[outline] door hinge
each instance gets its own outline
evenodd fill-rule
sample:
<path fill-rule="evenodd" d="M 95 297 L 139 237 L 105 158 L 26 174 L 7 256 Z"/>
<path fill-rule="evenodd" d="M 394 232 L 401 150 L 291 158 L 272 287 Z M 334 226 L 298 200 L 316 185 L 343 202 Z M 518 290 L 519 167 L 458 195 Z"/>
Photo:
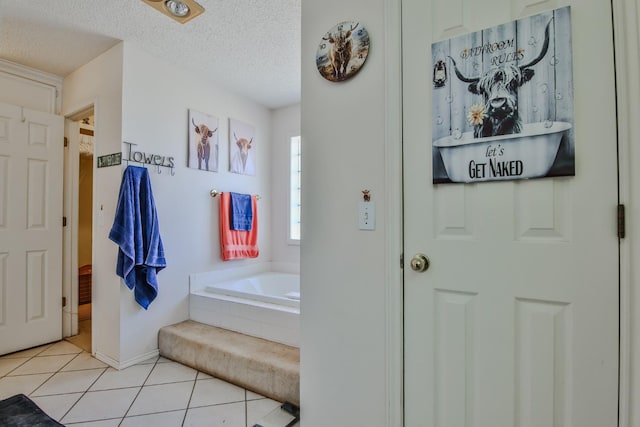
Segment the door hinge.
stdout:
<path fill-rule="evenodd" d="M 63 296 L 62 299 L 62 307 L 66 307 L 66 297 Z"/>
<path fill-rule="evenodd" d="M 400 256 L 400 268 L 403 269 L 404 265 L 404 256 L 403 252 Z"/>
<path fill-rule="evenodd" d="M 617 206 L 617 212 L 618 234 L 618 238 L 621 239 L 625 238 L 626 232 L 625 208 L 625 207 L 624 203 Z"/>
<path fill-rule="evenodd" d="M 66 227 L 67 225 L 67 218 L 68 217 L 64 216 L 63 215 L 62 222 L 63 227 Z"/>
<path fill-rule="evenodd" d="M 68 138 L 66 137 L 64 137 L 64 147 L 68 147 Z"/>

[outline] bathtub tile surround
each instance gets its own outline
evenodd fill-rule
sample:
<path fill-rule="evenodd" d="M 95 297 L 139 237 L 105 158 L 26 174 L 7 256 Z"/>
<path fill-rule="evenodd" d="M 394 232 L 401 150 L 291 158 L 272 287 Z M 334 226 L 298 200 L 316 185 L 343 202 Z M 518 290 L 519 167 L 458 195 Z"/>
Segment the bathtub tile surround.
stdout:
<path fill-rule="evenodd" d="M 300 332 L 299 308 L 283 306 L 244 297 L 225 295 L 204 290 L 192 292 L 189 297 L 190 319 L 202 323 L 238 332 L 299 348 Z"/>
<path fill-rule="evenodd" d="M 0 400 L 23 392 L 50 416 L 69 427 L 78 426 L 161 426 L 165 427 L 202 426 L 252 427 L 264 417 L 280 406 L 278 402 L 162 357 L 157 357 L 122 370 L 118 371 L 93 358 L 85 351 L 65 341 L 64 341 L 0 357 Z"/>
<path fill-rule="evenodd" d="M 173 325 L 161 328 L 158 337 L 159 350 L 161 355 L 189 366 L 278 401 L 287 402 L 299 405 L 299 369 L 300 354 L 298 348 L 242 334 L 189 320 Z"/>
<path fill-rule="evenodd" d="M 299 347 L 300 325 L 300 309 L 299 264 L 260 263 L 236 268 L 228 268 L 190 275 L 190 319 L 197 322 L 230 330 L 295 347 Z"/>

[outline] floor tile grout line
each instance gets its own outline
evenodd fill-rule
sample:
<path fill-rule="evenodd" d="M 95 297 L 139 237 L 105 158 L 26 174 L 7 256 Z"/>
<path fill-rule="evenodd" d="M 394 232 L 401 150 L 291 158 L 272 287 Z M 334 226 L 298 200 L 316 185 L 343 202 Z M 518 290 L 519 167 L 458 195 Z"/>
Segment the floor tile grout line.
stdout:
<path fill-rule="evenodd" d="M 82 393 L 83 395 L 89 393 L 103 392 L 121 390 L 125 390 L 142 387 L 140 386 L 128 386 L 120 387 L 105 389 L 101 389 L 91 390 L 90 388 L 94 385 L 96 381 L 98 381 L 104 372 L 102 372 L 95 381 L 90 384 L 88 389 L 84 391 L 74 391 L 58 393 L 48 394 L 44 395 L 34 396 L 32 397 L 49 397 L 59 395 L 71 394 L 75 394 Z M 99 369 L 108 370 L 108 368 L 97 368 Z M 79 372 L 78 370 L 73 372 Z"/>
<path fill-rule="evenodd" d="M 186 412 L 190 409 L 197 409 L 215 407 L 225 406 L 226 405 L 242 403 L 244 401 L 242 400 L 220 403 L 209 405 L 205 405 L 190 407 L 183 409 L 177 409 L 162 411 L 131 415 L 122 418 L 121 422 L 123 422 L 127 419 L 142 417 L 159 414 L 163 414 L 184 411 L 186 417 Z M 114 418 L 103 419 L 105 420 L 118 419 L 118 417 L 112 417 Z M 91 421 L 85 421 L 90 422 L 102 421 L 104 420 L 95 420 Z M 181 425 L 184 425 L 184 418 Z M 246 423 L 249 421 L 245 421 L 245 425 Z"/>
<path fill-rule="evenodd" d="M 84 371 L 59 371 L 52 374 L 46 381 L 41 384 L 34 390 L 28 396 L 39 397 L 48 397 L 61 395 L 66 394 L 75 394 L 80 393 L 84 394 L 90 391 L 90 389 L 108 368 L 97 368 L 95 369 L 86 369 L 89 370 L 96 371 L 103 370 L 94 381 L 90 384 L 86 390 L 71 391 L 45 394 L 42 394 L 38 396 L 34 396 L 33 393 L 37 392 L 41 387 L 47 383 L 54 377 L 59 374 L 66 374 L 70 373 L 74 374 Z M 122 388 L 127 388 L 126 386 Z"/>
<path fill-rule="evenodd" d="M 0 377 L 0 378 L 4 378 L 12 375 L 9 375 L 14 371 L 18 369 L 25 364 L 31 360 L 33 358 L 27 358 L 24 362 L 14 368 L 5 374 L 1 376 Z M 18 375 L 14 375 L 12 376 L 16 376 Z M 11 359 L 6 359 L 9 360 Z M 32 374 L 35 375 L 37 374 Z"/>
<path fill-rule="evenodd" d="M 245 427 L 248 427 L 248 422 L 249 424 L 248 417 L 248 401 L 247 397 L 248 393 L 246 388 L 244 391 L 245 400 L 244 398 L 244 402 L 245 418 Z"/>
<path fill-rule="evenodd" d="M 190 407 L 188 409 L 204 408 L 213 407 L 223 406 L 232 404 L 236 404 L 241 403 L 246 401 L 243 400 L 235 400 L 237 401 L 232 401 L 220 403 L 201 405 Z"/>
<path fill-rule="evenodd" d="M 71 359 L 65 364 L 61 367 L 51 376 L 45 381 L 36 388 L 29 393 L 29 396 L 31 396 L 36 392 L 45 384 L 50 380 L 56 375 L 61 372 L 63 368 L 67 366 L 74 360 L 83 352 L 81 351 L 80 353 L 76 354 L 76 356 Z M 35 357 L 39 357 L 40 356 L 35 356 L 31 359 L 35 359 Z M 65 355 L 61 355 L 59 356 L 63 356 Z"/>
<path fill-rule="evenodd" d="M 42 372 L 25 374 L 16 375 L 12 375 L 4 377 L 2 378 L 15 378 L 32 376 L 43 375 L 51 374 L 52 375 L 56 374 L 59 371 L 50 371 L 46 372 Z"/>
<path fill-rule="evenodd" d="M 157 365 L 158 365 L 158 361 L 160 360 L 160 355 L 153 364 L 153 366 L 150 370 L 133 400 L 131 402 L 120 422 L 118 425 L 120 426 L 124 420 L 127 416 L 133 405 L 139 396 Z"/>
<path fill-rule="evenodd" d="M 85 352 L 85 350 L 84 350 L 79 347 L 74 345 L 79 351 L 77 352 L 66 352 L 55 354 L 48 354 L 44 355 L 41 353 L 37 355 L 33 356 L 33 358 L 42 357 L 50 357 L 61 356 L 76 355 L 76 356 Z"/>
<path fill-rule="evenodd" d="M 102 389 L 87 390 L 87 393 L 105 392 L 109 391 L 124 390 L 136 388 L 140 388 L 143 386 L 139 385 L 129 385 L 127 386 L 110 388 Z"/>
<path fill-rule="evenodd" d="M 87 393 L 92 386 L 101 378 L 108 369 L 108 367 L 104 367 L 106 368 L 103 368 L 103 372 L 99 375 L 96 378 L 87 388 L 71 407 L 68 409 L 62 417 L 61 416 L 59 421 L 60 421 L 66 417 L 70 412 Z M 83 352 L 85 352 L 84 349 Z"/>
<path fill-rule="evenodd" d="M 163 385 L 186 383 L 192 381 L 193 385 L 187 405 L 187 406 L 184 410 L 185 412 L 181 426 L 186 420 L 187 413 L 191 408 L 190 404 L 194 393 L 197 381 L 197 374 L 202 371 L 194 369 L 196 372 L 196 377 L 191 380 L 177 381 L 154 384 L 147 384 L 148 379 L 156 365 L 164 362 L 156 362 L 155 364 L 141 388 L 138 394 L 134 399 L 127 412 L 120 422 L 122 423 L 126 419 L 143 416 L 151 415 L 160 413 L 177 412 L 183 410 L 183 409 L 179 409 L 168 411 L 161 411 L 142 414 L 128 415 L 128 413 L 140 393 L 144 387 L 151 387 Z M 245 399 L 207 405 L 196 406 L 192 408 L 202 408 L 218 406 L 223 406 L 228 404 L 245 403 L 245 426 L 246 424 L 246 389 L 244 389 L 245 395 Z M 216 379 L 216 377 L 212 377 L 211 379 Z M 134 387 L 126 387 L 130 389 Z"/>
<path fill-rule="evenodd" d="M 191 400 L 195 391 L 195 389 L 197 382 L 198 372 L 200 371 L 197 371 L 194 379 L 192 388 L 183 417 L 181 424 L 181 426 L 184 426 L 188 412 L 190 408 Z"/>
<path fill-rule="evenodd" d="M 43 375 L 48 375 L 48 377 L 43 381 L 45 382 L 49 380 L 55 373 L 42 373 L 38 374 L 33 374 L 30 376 Z M 35 389 L 28 392 L 24 392 L 23 394 L 24 394 L 29 397 L 30 397 L 32 393 L 36 391 L 39 386 Z M 10 378 L 17 378 L 22 376 L 14 376 Z"/>
<path fill-rule="evenodd" d="M 161 414 L 167 414 L 176 412 L 187 411 L 184 409 L 175 409 L 173 410 L 161 411 L 157 412 L 141 414 L 137 414 L 128 416 L 121 419 L 121 423 L 125 421 L 126 420 L 130 420 L 134 418 L 146 417 L 147 416 Z M 117 418 L 112 418 L 115 419 Z"/>
<path fill-rule="evenodd" d="M 10 359 L 23 358 L 25 357 L 31 359 L 37 356 L 48 349 L 56 343 L 54 342 L 55 343 L 51 343 L 45 344 L 41 346 L 37 346 L 30 348 L 22 350 L 19 350 L 0 356 L 1 359 Z M 30 356 L 16 357 L 8 357 L 14 354 L 29 351 L 36 350 L 41 347 L 42 347 L 42 349 L 36 353 Z"/>
<path fill-rule="evenodd" d="M 37 357 L 44 352 L 50 348 L 55 344 L 55 342 L 53 343 L 49 343 L 44 345 L 41 351 L 38 352 L 32 356 L 30 357 L 32 358 Z"/>
<path fill-rule="evenodd" d="M 98 422 L 103 421 L 118 420 L 122 418 L 120 417 L 114 417 L 110 418 L 106 418 L 101 420 L 89 421 L 83 421 L 66 424 L 65 423 L 65 427 L 72 427 L 76 425 L 83 424 Z"/>
<path fill-rule="evenodd" d="M 36 355 L 30 356 L 32 357 L 27 357 L 25 361 L 21 364 L 5 374 L 0 376 L 0 378 L 10 377 L 9 376 L 13 377 L 29 375 L 37 375 L 51 373 L 49 372 L 42 372 L 29 374 L 17 375 L 11 375 L 14 371 L 18 369 L 27 363 L 39 357 L 53 357 L 71 355 L 75 353 L 70 353 L 55 355 L 39 356 L 42 352 L 48 350 L 46 349 Z M 54 374 L 58 372 L 65 367 L 74 360 L 77 356 L 73 358 L 58 370 L 53 372 Z M 8 358 L 5 360 L 20 359 L 22 358 Z M 52 346 L 50 344 L 49 348 Z M 78 355 L 82 353 L 81 351 Z"/>
<path fill-rule="evenodd" d="M 146 387 L 152 387 L 156 386 L 174 384 L 183 383 L 187 382 L 196 381 L 195 379 L 190 379 L 192 380 L 183 380 L 171 381 L 159 383 L 153 383 L 143 385 Z"/>
<path fill-rule="evenodd" d="M 59 396 L 65 396 L 79 394 L 84 394 L 84 392 L 80 391 L 72 391 L 68 392 L 64 392 L 52 394 L 43 395 L 35 396 L 28 396 L 31 398 L 36 399 L 45 398 L 49 398 Z"/>

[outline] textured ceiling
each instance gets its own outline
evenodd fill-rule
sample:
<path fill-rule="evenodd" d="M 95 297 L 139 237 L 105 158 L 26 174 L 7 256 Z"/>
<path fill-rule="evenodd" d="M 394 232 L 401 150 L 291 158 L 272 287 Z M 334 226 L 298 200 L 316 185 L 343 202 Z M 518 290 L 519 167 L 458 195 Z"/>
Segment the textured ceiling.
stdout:
<path fill-rule="evenodd" d="M 207 11 L 186 24 L 180 24 L 160 13 L 140 0 L 0 0 L 0 58 L 55 74 L 63 77 L 123 40 L 133 42 L 149 53 L 197 73 L 236 93 L 247 97 L 270 108 L 275 108 L 298 103 L 300 99 L 300 16 L 301 0 L 197 0 Z"/>

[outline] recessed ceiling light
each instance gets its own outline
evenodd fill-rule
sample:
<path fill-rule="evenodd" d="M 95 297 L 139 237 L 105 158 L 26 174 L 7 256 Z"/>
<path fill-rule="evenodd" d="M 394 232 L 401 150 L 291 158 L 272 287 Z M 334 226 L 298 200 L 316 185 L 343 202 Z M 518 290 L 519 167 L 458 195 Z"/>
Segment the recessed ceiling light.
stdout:
<path fill-rule="evenodd" d="M 190 11 L 189 7 L 181 1 L 175 0 L 168 0 L 164 3 L 170 13 L 177 17 L 181 18 L 186 16 Z"/>
<path fill-rule="evenodd" d="M 204 12 L 204 8 L 193 0 L 142 0 L 146 3 L 162 13 L 181 23 L 185 23 Z"/>

